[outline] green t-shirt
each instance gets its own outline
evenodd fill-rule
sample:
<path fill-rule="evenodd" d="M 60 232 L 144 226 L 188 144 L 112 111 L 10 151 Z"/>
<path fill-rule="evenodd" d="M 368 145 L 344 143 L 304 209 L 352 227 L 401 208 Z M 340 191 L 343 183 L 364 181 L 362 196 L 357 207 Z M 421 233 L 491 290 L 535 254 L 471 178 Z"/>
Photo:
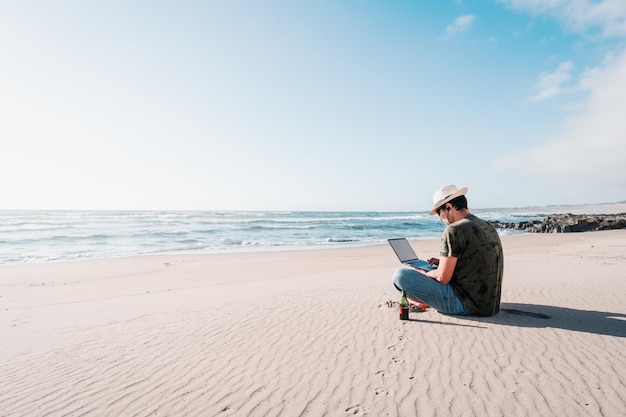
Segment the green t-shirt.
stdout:
<path fill-rule="evenodd" d="M 459 258 L 450 282 L 456 295 L 465 307 L 477 315 L 484 316 L 492 316 L 499 311 L 504 260 L 500 237 L 494 227 L 489 223 L 469 213 L 464 219 L 447 226 L 442 237 L 440 256 Z"/>

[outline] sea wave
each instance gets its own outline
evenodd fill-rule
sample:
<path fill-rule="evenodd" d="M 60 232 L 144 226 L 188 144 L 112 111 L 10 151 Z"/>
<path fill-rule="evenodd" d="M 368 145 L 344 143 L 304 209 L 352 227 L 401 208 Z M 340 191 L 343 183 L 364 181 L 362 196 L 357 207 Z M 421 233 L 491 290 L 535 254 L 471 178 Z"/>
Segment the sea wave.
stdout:
<path fill-rule="evenodd" d="M 381 244 L 391 237 L 406 237 L 410 239 L 427 239 L 440 237 L 444 226 L 439 220 L 425 212 L 250 212 L 221 211 L 217 212 L 191 211 L 0 211 L 0 264 L 27 262 L 42 262 L 164 253 L 212 253 L 217 252 L 336 247 Z M 484 214 L 494 219 L 510 219 L 513 213 L 495 210 Z"/>

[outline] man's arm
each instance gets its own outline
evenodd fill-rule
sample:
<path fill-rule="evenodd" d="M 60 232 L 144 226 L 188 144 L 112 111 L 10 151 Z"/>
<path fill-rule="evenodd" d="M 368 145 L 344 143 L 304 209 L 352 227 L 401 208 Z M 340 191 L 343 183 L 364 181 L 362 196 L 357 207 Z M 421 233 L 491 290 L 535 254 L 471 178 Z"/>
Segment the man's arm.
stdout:
<path fill-rule="evenodd" d="M 439 263 L 437 269 L 432 270 L 426 273 L 426 275 L 436 280 L 442 284 L 448 284 L 450 281 L 457 263 L 458 258 L 454 257 L 439 257 Z"/>

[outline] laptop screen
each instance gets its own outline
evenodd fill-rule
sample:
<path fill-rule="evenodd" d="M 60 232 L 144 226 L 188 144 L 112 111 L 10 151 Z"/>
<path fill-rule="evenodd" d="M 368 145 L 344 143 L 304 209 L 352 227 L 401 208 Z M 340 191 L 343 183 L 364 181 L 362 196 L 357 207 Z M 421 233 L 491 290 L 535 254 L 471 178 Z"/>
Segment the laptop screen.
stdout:
<path fill-rule="evenodd" d="M 403 238 L 398 239 L 387 239 L 401 262 L 413 260 L 417 259 L 417 255 L 415 253 L 407 240 Z"/>

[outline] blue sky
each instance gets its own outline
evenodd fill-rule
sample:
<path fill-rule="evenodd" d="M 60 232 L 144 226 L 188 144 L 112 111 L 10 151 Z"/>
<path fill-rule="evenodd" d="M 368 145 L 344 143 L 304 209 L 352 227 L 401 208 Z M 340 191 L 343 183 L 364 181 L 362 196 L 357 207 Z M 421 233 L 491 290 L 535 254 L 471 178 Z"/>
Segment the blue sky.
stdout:
<path fill-rule="evenodd" d="M 470 208 L 614 202 L 626 200 L 626 2 L 620 0 L 334 1 L 0 1 L 0 175 L 2 182 L 1 208 L 80 209 L 317 210 L 429 210 L 434 189 L 447 184 L 469 187 Z"/>

